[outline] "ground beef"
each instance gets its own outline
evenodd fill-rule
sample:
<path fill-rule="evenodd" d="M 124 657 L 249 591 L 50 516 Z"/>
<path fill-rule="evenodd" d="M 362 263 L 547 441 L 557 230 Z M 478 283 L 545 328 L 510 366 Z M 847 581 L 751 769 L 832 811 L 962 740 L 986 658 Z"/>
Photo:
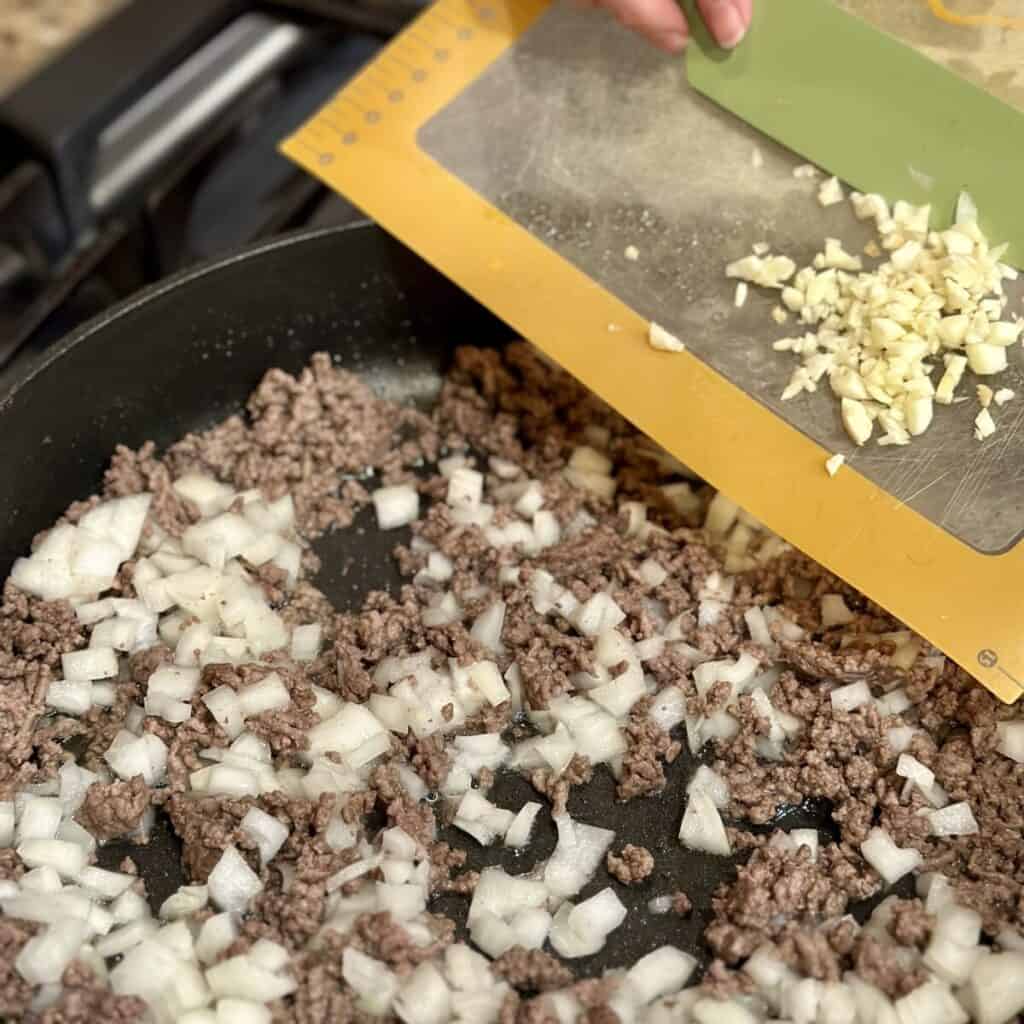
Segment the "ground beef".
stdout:
<path fill-rule="evenodd" d="M 38 925 L 7 917 L 0 917 L 0 1020 L 11 1021 L 23 1019 L 32 1001 L 33 987 L 22 979 L 14 966 L 16 958 L 25 944 L 39 929 Z"/>
<path fill-rule="evenodd" d="M 267 373 L 248 403 L 249 423 L 237 416 L 202 434 L 190 434 L 169 450 L 166 461 L 175 476 L 187 471 L 205 471 L 242 489 L 257 488 L 270 500 L 289 492 L 294 498 L 298 525 L 307 536 L 351 524 L 355 510 L 369 498 L 364 488 L 344 476 L 362 472 L 382 461 L 390 446 L 397 414 L 390 404 L 375 397 L 366 385 L 351 373 L 332 367 L 329 355 L 319 353 L 297 378 L 277 369 Z"/>
<path fill-rule="evenodd" d="M 934 916 L 928 913 L 920 900 L 898 900 L 894 902 L 888 927 L 890 933 L 897 942 L 905 946 L 915 946 L 923 948 L 930 937 L 935 921 Z"/>
<path fill-rule="evenodd" d="M 755 850 L 747 864 L 738 868 L 735 883 L 724 885 L 713 899 L 714 919 L 705 934 L 714 953 L 730 964 L 746 958 L 763 942 L 774 939 L 787 922 L 810 922 L 842 915 L 850 901 L 867 898 L 880 888 L 877 876 L 857 857 L 837 844 L 821 847 L 817 860 L 813 860 L 807 847 L 801 846 L 794 852 L 769 846 Z"/>
<path fill-rule="evenodd" d="M 540 950 L 529 950 L 516 946 L 505 952 L 492 963 L 493 971 L 517 989 L 526 992 L 543 992 L 564 987 L 570 984 L 574 978 L 570 969 L 554 957 Z"/>
<path fill-rule="evenodd" d="M 685 916 L 691 913 L 693 906 L 692 902 L 688 894 L 681 890 L 677 890 L 672 896 L 671 908 L 672 912 L 680 916 Z"/>
<path fill-rule="evenodd" d="M 74 961 L 65 971 L 62 980 L 63 990 L 57 1002 L 38 1015 L 38 1024 L 94 1024 L 97 1020 L 114 1024 L 128 1024 L 145 1019 L 148 1014 L 148 1007 L 142 999 L 134 996 L 116 995 L 87 968 Z"/>
<path fill-rule="evenodd" d="M 93 783 L 86 792 L 84 800 L 76 815 L 78 822 L 101 842 L 124 837 L 136 832 L 151 801 L 151 791 L 140 775 L 129 781 L 117 781 L 110 783 Z"/>
<path fill-rule="evenodd" d="M 297 377 L 274 370 L 265 376 L 243 415 L 184 439 L 160 458 L 152 444 L 117 450 L 105 479 L 105 495 L 154 493 L 148 539 L 179 535 L 199 517 L 173 490 L 172 479 L 185 471 L 211 472 L 239 489 L 258 488 L 267 499 L 293 494 L 303 543 L 325 531 L 350 525 L 370 493 L 355 477 L 372 468 L 377 483 L 416 482 L 424 509 L 397 561 L 405 578 L 414 580 L 433 548 L 452 561 L 449 589 L 463 612 L 456 622 L 426 628 L 420 613 L 436 591 L 421 580 L 339 612 L 309 578 L 292 586 L 276 566 L 249 567 L 256 585 L 289 626 L 314 622 L 322 628 L 321 653 L 305 665 L 275 651 L 257 664 L 204 666 L 189 721 L 175 726 L 151 716 L 143 726 L 168 744 L 167 786 L 151 792 L 140 779 L 92 785 L 77 817 L 100 841 L 130 836 L 151 804 L 162 807 L 181 841 L 187 879 L 201 882 L 232 843 L 264 882 L 230 955 L 265 936 L 290 950 L 298 991 L 273 1007 L 274 1024 L 331 1020 L 370 1024 L 341 974 L 343 953 L 350 945 L 385 963 L 403 978 L 454 940 L 454 922 L 428 915 L 426 936 L 382 913 L 358 913 L 347 932 L 334 915 L 335 900 L 364 892 L 362 880 L 328 894 L 328 879 L 362 856 L 381 828 L 401 827 L 427 852 L 432 894 L 463 906 L 478 882 L 464 851 L 437 839 L 453 812 L 449 799 L 416 801 L 404 787 L 400 769 L 410 768 L 433 793 L 443 792 L 453 760 L 448 734 L 395 736 L 359 788 L 307 798 L 296 788 L 309 763 L 306 733 L 316 723 L 314 685 L 347 701 L 366 703 L 382 688 L 373 681 L 381 660 L 431 650 L 432 668 L 494 659 L 503 675 L 516 663 L 525 711 L 540 711 L 596 671 L 592 642 L 559 616 L 537 613 L 530 584 L 536 572 L 548 572 L 580 602 L 607 592 L 623 610 L 622 633 L 636 643 L 662 634 L 667 620 L 680 640 L 643 665 L 653 690 L 679 686 L 691 717 L 727 713 L 737 720 L 737 732 L 704 748 L 729 787 L 728 834 L 737 857 L 700 921 L 713 958 L 701 982 L 704 995 L 725 999 L 750 994 L 753 984 L 738 966 L 765 941 L 799 974 L 831 983 L 852 970 L 897 999 L 926 978 L 912 959 L 929 941 L 934 922 L 918 899 L 890 903 L 886 929 L 860 929 L 846 913 L 881 887 L 857 848 L 876 824 L 949 878 L 961 903 L 978 909 L 989 936 L 1024 917 L 1024 779 L 997 749 L 997 723 L 1014 715 L 926 645 L 909 671 L 889 665 L 899 622 L 795 550 L 731 577 L 732 595 L 714 626 L 699 625 L 698 604 L 730 563 L 718 540 L 697 531 L 712 492 L 694 483 L 693 502 L 680 511 L 662 485 L 688 474 L 596 398 L 523 343 L 499 351 L 460 349 L 432 413 L 397 409 L 321 354 Z M 0 710 L 15 726 L 0 732 L 0 800 L 55 775 L 70 737 L 82 730 L 81 763 L 105 771 L 103 754 L 173 650 L 161 644 L 131 656 L 110 709 L 94 708 L 78 721 L 45 714 L 45 689 L 60 670 L 60 655 L 88 642 L 69 603 L 35 601 L 7 583 L 0 606 Z M 444 501 L 448 480 L 418 470 L 441 453 L 461 453 L 498 483 L 493 454 L 516 464 L 519 482 L 536 478 L 563 538 L 519 563 L 519 586 L 508 586 L 498 575 L 519 556 L 494 545 L 480 526 L 466 526 Z M 270 744 L 276 768 L 294 772 L 282 790 L 236 799 L 190 794 L 188 775 L 210 763 L 200 752 L 231 742 L 202 701 L 218 685 L 239 690 L 277 672 L 292 698 L 286 709 L 248 717 L 245 729 Z M 493 962 L 494 974 L 511 984 L 500 1014 L 501 1024 L 553 1024 L 558 1018 L 544 993 L 570 986 L 587 1024 L 614 1024 L 615 976 L 574 981 L 573 967 L 544 952 L 515 947 Z M 60 1022 L 138 1019 L 142 1004 L 114 994 L 73 963 L 59 1001 L 33 1019 L 26 1015 L 33 994 L 10 967 L 36 926 L 0 918 L 0 1018 Z M 614 790 L 621 801 L 660 794 L 682 743 L 652 723 L 650 696 L 634 705 L 623 732 L 627 744 Z M 885 734 L 906 721 L 920 727 L 908 751 L 928 766 L 953 801 L 967 800 L 980 824 L 978 836 L 932 838 L 918 791 L 906 792 Z M 693 680 L 695 649 L 704 659 L 752 655 L 763 669 L 782 663 L 769 700 L 798 723 L 777 760 L 764 756 L 770 725 L 748 692 L 735 700 L 731 684 L 720 681 L 698 693 Z M 562 469 L 580 442 L 605 450 L 617 469 L 618 500 L 646 504 L 648 532 L 633 530 L 626 510 L 569 485 Z M 816 861 L 805 847 L 784 849 L 763 827 L 793 807 L 825 809 L 837 841 L 823 841 Z M 577 755 L 560 775 L 537 769 L 529 780 L 562 813 L 577 786 L 609 795 L 608 769 Z M 834 712 L 829 695 L 835 683 L 858 679 L 881 692 L 899 684 L 917 704 L 906 717 L 882 718 L 872 703 L 851 713 Z M 608 822 L 625 846 L 607 856 L 608 872 L 626 886 L 651 878 L 655 859 L 611 819 L 627 809 L 612 807 Z M 506 704 L 481 707 L 457 731 L 500 733 L 510 745 L 532 736 L 535 724 Z M 239 822 L 254 805 L 283 822 L 290 834 L 268 867 Z M 485 651 L 472 635 L 471 624 L 500 594 L 506 603 L 501 652 Z M 776 609 L 771 642 L 752 643 L 745 614 L 762 606 Z M 820 599 L 842 594 L 854 620 L 840 627 L 823 626 Z M 338 818 L 352 827 L 358 845 L 335 851 L 326 838 Z M 0 880 L 24 873 L 15 851 L 0 851 Z M 132 563 L 122 566 L 111 594 L 132 597 Z M 665 570 L 666 580 L 650 588 L 640 567 L 651 558 Z M 520 518 L 499 499 L 491 525 L 504 527 Z M 695 912 L 681 889 L 670 898 L 674 914 Z M 475 778 L 482 794 L 501 781 L 486 767 Z M 97 505 L 95 496 L 68 509 L 69 523 Z M 301 561 L 307 575 L 319 570 L 319 556 L 307 547 Z M 385 877 L 378 868 L 365 877 L 371 886 Z M 602 821 L 584 802 L 583 820 Z M 785 622 L 804 631 L 795 641 Z"/>
<path fill-rule="evenodd" d="M 626 844 L 619 855 L 609 852 L 607 856 L 606 863 L 608 872 L 625 885 L 637 884 L 647 879 L 653 871 L 655 862 L 651 853 L 645 847 Z"/>
<path fill-rule="evenodd" d="M 410 764 L 426 785 L 432 790 L 440 790 L 446 778 L 451 764 L 451 758 L 446 752 L 444 738 L 438 735 L 427 737 L 418 737 L 410 731 L 406 737 L 406 746 L 409 753 Z"/>
<path fill-rule="evenodd" d="M 622 759 L 622 776 L 616 789 L 619 800 L 628 800 L 640 796 L 648 796 L 659 792 L 664 788 L 665 782 L 663 762 L 672 762 L 681 750 L 681 744 L 673 739 L 645 715 L 646 708 L 642 705 L 634 710 L 626 729 L 627 750 Z"/>

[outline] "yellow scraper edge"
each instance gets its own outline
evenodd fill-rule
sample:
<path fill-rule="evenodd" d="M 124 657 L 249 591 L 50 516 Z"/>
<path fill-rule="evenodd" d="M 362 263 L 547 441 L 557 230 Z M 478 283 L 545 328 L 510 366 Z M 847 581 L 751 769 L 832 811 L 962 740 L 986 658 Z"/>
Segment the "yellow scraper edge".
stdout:
<path fill-rule="evenodd" d="M 831 479 L 823 466 L 828 453 L 688 353 L 658 353 L 647 345 L 648 322 L 435 162 L 417 144 L 417 131 L 509 48 L 549 4 L 541 0 L 438 0 L 282 147 L 284 153 L 363 210 L 378 223 L 535 344 L 655 440 L 780 535 L 869 596 L 949 655 L 1007 704 L 1024 693 L 1024 635 L 1018 625 L 1024 545 L 998 555 L 982 555 L 964 545 L 847 466 Z"/>

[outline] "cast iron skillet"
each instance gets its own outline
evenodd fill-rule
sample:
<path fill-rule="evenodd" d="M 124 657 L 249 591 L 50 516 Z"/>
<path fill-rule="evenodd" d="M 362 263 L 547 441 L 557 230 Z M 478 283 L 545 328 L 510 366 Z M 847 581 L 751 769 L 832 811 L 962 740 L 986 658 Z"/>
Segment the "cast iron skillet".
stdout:
<path fill-rule="evenodd" d="M 26 552 L 35 533 L 53 523 L 71 502 L 95 492 L 116 444 L 137 447 L 151 438 L 161 447 L 238 411 L 263 374 L 274 366 L 297 372 L 317 350 L 331 351 L 340 364 L 363 375 L 382 396 L 429 406 L 456 344 L 500 345 L 512 337 L 508 328 L 411 253 L 372 225 L 291 236 L 171 278 L 79 329 L 0 398 L 0 580 L 5 579 L 15 558 Z M 646 884 L 618 892 L 633 912 L 600 955 L 576 962 L 580 976 L 628 963 L 669 941 L 705 959 L 700 940 L 715 887 L 733 873 L 731 862 L 682 851 L 676 838 L 688 778 L 695 765 L 684 755 L 671 767 L 667 792 L 660 798 L 616 804 L 612 779 L 604 770 L 569 802 L 572 815 L 616 830 L 622 842 L 643 843 L 655 854 L 657 869 Z M 316 581 L 339 609 L 357 608 L 368 591 L 398 586 L 391 550 L 404 537 L 377 533 L 368 509 L 353 526 L 316 544 L 325 566 Z M 159 823 L 147 848 L 116 843 L 102 849 L 101 864 L 113 866 L 130 851 L 144 875 L 155 907 L 182 882 L 177 841 L 164 821 Z M 513 874 L 525 871 L 554 848 L 555 832 L 546 816 L 530 848 L 522 854 L 496 849 L 471 851 L 470 867 L 500 864 Z M 649 898 L 681 889 L 689 893 L 695 908 L 691 917 L 653 916 L 642 911 Z M 500 778 L 491 798 L 513 810 L 537 794 L 519 777 Z M 825 808 L 800 808 L 786 816 L 785 826 L 829 828 Z M 431 908 L 463 917 L 466 899 L 446 896 Z M 611 884 L 602 868 L 580 898 Z M 458 846 L 476 846 L 460 832 Z"/>

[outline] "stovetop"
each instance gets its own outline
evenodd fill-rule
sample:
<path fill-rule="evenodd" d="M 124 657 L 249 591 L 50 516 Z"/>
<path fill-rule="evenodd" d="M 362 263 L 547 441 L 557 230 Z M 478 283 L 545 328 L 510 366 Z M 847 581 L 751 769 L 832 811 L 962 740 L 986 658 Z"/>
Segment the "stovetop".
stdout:
<path fill-rule="evenodd" d="M 0 99 L 0 388 L 68 331 L 141 287 L 182 268 L 294 228 L 347 223 L 361 218 L 352 206 L 330 194 L 276 153 L 276 146 L 366 62 L 388 38 L 417 13 L 422 0 L 284 0 L 275 3 L 228 0 L 132 0 Z"/>

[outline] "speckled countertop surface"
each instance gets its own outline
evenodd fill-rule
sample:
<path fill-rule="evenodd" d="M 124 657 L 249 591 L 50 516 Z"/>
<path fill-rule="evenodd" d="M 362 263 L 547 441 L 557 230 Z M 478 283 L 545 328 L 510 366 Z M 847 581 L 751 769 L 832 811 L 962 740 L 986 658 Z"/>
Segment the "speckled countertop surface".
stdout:
<path fill-rule="evenodd" d="M 991 27 L 960 27 L 947 24 L 932 15 L 926 0 L 838 0 L 841 5 L 908 43 L 935 60 L 1002 99 L 1024 110 L 1024 30 L 1010 30 Z M 14 83 L 103 16 L 127 0 L 0 0 L 0 94 L 8 90 Z M 959 14 L 1000 14 L 1024 18 L 1024 0 L 945 0 L 946 8 Z"/>
<path fill-rule="evenodd" d="M 11 86 L 87 28 L 120 5 L 125 0 L 0 0 L 0 93 L 6 92 Z"/>

